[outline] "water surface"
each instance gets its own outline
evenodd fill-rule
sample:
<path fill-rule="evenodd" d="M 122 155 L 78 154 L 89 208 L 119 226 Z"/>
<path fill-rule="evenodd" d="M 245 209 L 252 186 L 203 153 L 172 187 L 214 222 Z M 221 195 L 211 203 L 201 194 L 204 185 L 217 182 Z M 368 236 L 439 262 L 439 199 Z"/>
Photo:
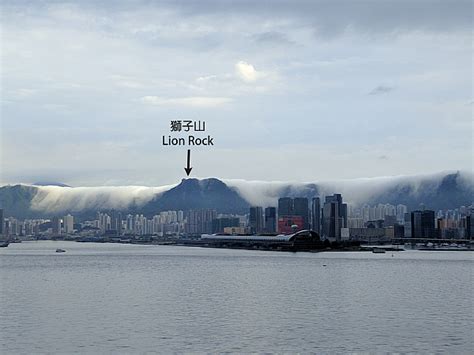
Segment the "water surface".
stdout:
<path fill-rule="evenodd" d="M 468 353 L 473 350 L 473 259 L 470 252 L 433 252 L 407 251 L 395 253 L 375 254 L 365 252 L 291 253 L 164 246 L 107 244 L 43 241 L 14 244 L 0 250 L 0 353 L 77 352 L 259 352 L 427 352 Z M 55 253 L 56 248 L 64 248 L 66 253 Z"/>

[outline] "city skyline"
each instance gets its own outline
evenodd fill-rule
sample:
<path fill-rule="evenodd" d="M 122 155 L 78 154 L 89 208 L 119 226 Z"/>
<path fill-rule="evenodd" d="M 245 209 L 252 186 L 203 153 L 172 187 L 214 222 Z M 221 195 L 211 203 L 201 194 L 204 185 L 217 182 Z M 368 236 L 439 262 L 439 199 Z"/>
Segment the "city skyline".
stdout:
<path fill-rule="evenodd" d="M 57 181 L 77 186 L 112 185 L 158 185 L 175 183 L 184 175 L 186 149 L 160 146 L 160 137 L 169 133 L 170 120 L 180 119 L 205 120 L 208 133 L 214 137 L 214 146 L 195 148 L 193 152 L 193 176 L 218 176 L 229 179 L 299 181 L 421 174 L 449 170 L 472 171 L 472 66 L 471 36 L 472 4 L 469 0 L 447 4 L 441 1 L 379 2 L 324 1 L 300 2 L 297 7 L 280 1 L 270 6 L 265 2 L 132 2 L 57 2 L 3 1 L 2 6 L 2 82 L 1 183 Z M 352 9 L 341 16 L 341 7 Z"/>
<path fill-rule="evenodd" d="M 435 211 L 426 208 L 410 210 L 406 205 L 385 203 L 372 206 L 368 205 L 357 207 L 345 204 L 342 195 L 325 196 L 323 207 L 319 202 L 319 198 L 310 199 L 303 197 L 283 197 L 278 200 L 278 207 L 269 207 L 251 206 L 246 214 L 223 214 L 214 209 L 204 209 L 181 211 L 161 211 L 153 215 L 134 214 L 113 210 L 96 212 L 96 216 L 93 220 L 81 218 L 77 221 L 71 213 L 62 217 L 56 216 L 39 219 L 17 219 L 11 216 L 4 218 L 5 211 L 0 208 L 0 234 L 4 237 L 53 237 L 96 238 L 100 237 L 113 238 L 121 238 L 154 236 L 167 237 L 199 237 L 204 234 L 262 235 L 292 234 L 299 231 L 312 230 L 321 238 L 335 241 L 350 240 L 359 240 L 365 238 L 434 238 L 453 239 L 461 237 L 468 238 L 472 236 L 471 218 L 474 213 L 474 204 L 453 209 Z"/>

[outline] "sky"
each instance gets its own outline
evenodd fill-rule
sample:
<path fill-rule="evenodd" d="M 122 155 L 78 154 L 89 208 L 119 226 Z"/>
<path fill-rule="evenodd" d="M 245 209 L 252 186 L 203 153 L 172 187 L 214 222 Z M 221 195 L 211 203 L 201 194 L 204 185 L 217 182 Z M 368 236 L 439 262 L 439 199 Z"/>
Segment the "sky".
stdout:
<path fill-rule="evenodd" d="M 1 61 L 0 184 L 52 181 L 78 186 L 174 184 L 185 176 L 186 147 L 161 146 L 162 135 L 169 136 L 171 120 L 206 121 L 206 133 L 215 138 L 213 147 L 193 147 L 191 155 L 192 176 L 255 180 L 309 181 L 423 174 L 454 170 L 473 171 L 473 139 L 472 1 L 399 0 L 395 1 L 119 1 L 35 2 L 3 0 L 1 4 Z"/>

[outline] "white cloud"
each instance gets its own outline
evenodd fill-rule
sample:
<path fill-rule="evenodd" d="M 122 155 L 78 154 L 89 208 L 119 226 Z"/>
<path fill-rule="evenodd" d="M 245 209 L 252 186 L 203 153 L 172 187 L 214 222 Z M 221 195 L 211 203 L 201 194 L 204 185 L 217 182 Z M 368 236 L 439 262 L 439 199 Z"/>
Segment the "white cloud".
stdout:
<path fill-rule="evenodd" d="M 215 107 L 223 105 L 234 101 L 230 98 L 226 97 L 203 97 L 197 96 L 193 97 L 171 98 L 167 98 L 156 96 L 145 96 L 140 99 L 143 103 L 154 105 L 162 106 L 166 105 L 177 106 L 188 106 L 198 108 L 204 108 Z"/>
<path fill-rule="evenodd" d="M 265 94 L 281 92 L 281 89 L 285 90 L 286 88 L 282 86 L 282 82 L 280 77 L 276 71 L 257 71 L 253 65 L 243 61 L 240 61 L 234 64 L 234 71 L 224 72 L 200 76 L 194 80 L 195 85 L 194 88 L 212 95 L 216 93 L 230 97 L 235 97 L 248 96 L 256 94 Z"/>
<path fill-rule="evenodd" d="M 40 211 L 45 211 L 49 213 L 60 212 L 65 210 L 80 211 L 86 208 L 107 209 L 112 208 L 116 208 L 120 209 L 125 208 L 134 203 L 141 206 L 151 200 L 155 195 L 170 189 L 176 185 L 166 185 L 158 187 L 125 186 L 89 187 L 76 187 L 76 188 L 52 186 L 44 186 L 38 187 L 39 193 L 32 199 L 32 209 Z"/>
<path fill-rule="evenodd" d="M 262 76 L 262 73 L 257 71 L 254 67 L 254 66 L 244 61 L 239 61 L 239 62 L 235 64 L 235 66 L 236 72 L 240 79 L 244 81 L 245 82 L 250 83 L 254 82 Z"/>

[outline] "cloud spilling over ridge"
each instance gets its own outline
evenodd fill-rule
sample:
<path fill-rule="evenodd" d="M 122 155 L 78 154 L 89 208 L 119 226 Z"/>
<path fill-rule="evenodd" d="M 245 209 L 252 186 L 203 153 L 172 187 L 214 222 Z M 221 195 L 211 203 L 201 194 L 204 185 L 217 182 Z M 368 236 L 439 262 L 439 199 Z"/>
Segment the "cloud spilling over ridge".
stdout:
<path fill-rule="evenodd" d="M 319 181 L 312 183 L 273 181 L 250 181 L 239 179 L 221 179 L 228 187 L 233 189 L 251 205 L 268 206 L 277 206 L 278 198 L 285 196 L 318 196 L 322 197 L 336 193 L 341 193 L 345 201 L 354 205 L 362 204 L 381 196 L 392 189 L 415 198 L 419 194 L 426 196 L 431 192 L 436 191 L 445 178 L 451 174 L 456 174 L 456 183 L 466 187 L 465 191 L 474 191 L 474 174 L 470 172 L 443 172 L 429 175 L 384 177 L 329 181 Z M 49 213 L 76 212 L 87 210 L 108 210 L 112 209 L 125 210 L 131 206 L 142 207 L 158 195 L 176 186 L 176 184 L 157 187 L 137 186 L 71 187 L 49 186 L 36 186 L 38 191 L 31 203 L 32 210 Z"/>
<path fill-rule="evenodd" d="M 158 194 L 168 190 L 176 185 L 166 185 L 158 187 L 132 186 L 81 187 L 42 186 L 38 186 L 38 192 L 32 201 L 32 210 L 49 212 L 51 213 L 65 211 L 79 211 L 93 208 L 98 210 L 103 209 L 124 209 L 133 204 L 140 206 L 145 204 Z"/>
<path fill-rule="evenodd" d="M 250 181 L 234 179 L 223 180 L 227 185 L 236 189 L 243 198 L 247 200 L 250 204 L 269 206 L 276 206 L 279 198 L 287 189 L 290 184 L 291 187 L 290 195 L 296 196 L 312 185 L 316 186 L 318 190 L 318 196 L 322 197 L 336 193 L 341 193 L 345 201 L 355 205 L 362 204 L 390 188 L 402 185 L 411 187 L 412 193 L 416 195 L 419 191 L 421 183 L 433 190 L 437 188 L 448 172 L 440 172 L 440 173 L 428 175 L 404 176 L 394 176 L 341 180 L 312 182 L 314 183 L 288 182 L 278 182 Z M 474 174 L 466 172 L 460 172 L 460 182 L 472 188 L 474 184 Z"/>

